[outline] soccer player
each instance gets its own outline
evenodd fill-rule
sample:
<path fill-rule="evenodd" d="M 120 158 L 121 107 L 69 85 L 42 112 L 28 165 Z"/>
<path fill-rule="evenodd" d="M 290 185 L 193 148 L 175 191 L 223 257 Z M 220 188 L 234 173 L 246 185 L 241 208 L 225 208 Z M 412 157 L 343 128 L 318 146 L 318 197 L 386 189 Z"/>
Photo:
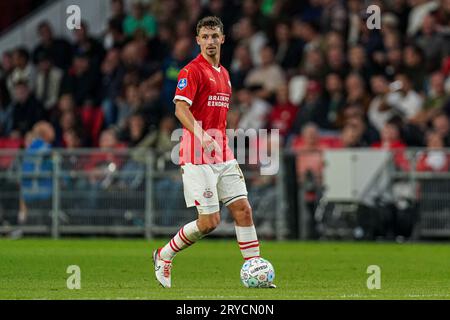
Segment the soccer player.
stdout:
<path fill-rule="evenodd" d="M 260 256 L 259 244 L 252 216 L 252 210 L 247 198 L 247 190 L 242 172 L 229 147 L 226 132 L 226 117 L 231 99 L 232 88 L 228 72 L 220 63 L 220 51 L 225 39 L 221 19 L 211 16 L 201 19 L 198 23 L 196 40 L 202 52 L 180 71 L 174 99 L 176 116 L 183 125 L 183 134 L 180 146 L 180 160 L 185 200 L 188 207 L 197 206 L 198 218 L 182 227 L 178 232 L 165 246 L 154 251 L 153 256 L 156 278 L 163 287 L 170 288 L 172 261 L 177 253 L 193 244 L 214 230 L 220 222 L 219 201 L 228 207 L 235 222 L 235 229 L 240 250 L 245 260 Z"/>

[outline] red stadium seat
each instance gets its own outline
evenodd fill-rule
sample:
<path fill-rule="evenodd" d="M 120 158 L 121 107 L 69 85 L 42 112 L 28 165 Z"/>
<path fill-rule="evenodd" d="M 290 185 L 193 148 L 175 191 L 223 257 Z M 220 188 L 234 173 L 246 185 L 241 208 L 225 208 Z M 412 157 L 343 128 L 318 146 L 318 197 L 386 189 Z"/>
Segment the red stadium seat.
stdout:
<path fill-rule="evenodd" d="M 3 149 L 7 149 L 18 150 L 22 147 L 23 143 L 23 140 L 21 139 L 4 138 L 0 138 L 0 150 Z M 15 158 L 15 151 L 11 152 L 5 153 L 0 153 L 0 169 L 6 169 L 10 167 Z"/>

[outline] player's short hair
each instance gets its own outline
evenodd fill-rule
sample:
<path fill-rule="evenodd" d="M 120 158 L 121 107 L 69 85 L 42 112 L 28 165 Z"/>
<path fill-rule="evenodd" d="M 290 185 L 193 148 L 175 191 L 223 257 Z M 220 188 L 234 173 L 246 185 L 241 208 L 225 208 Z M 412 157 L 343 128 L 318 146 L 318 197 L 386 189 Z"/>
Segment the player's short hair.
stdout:
<path fill-rule="evenodd" d="M 199 35 L 200 29 L 203 27 L 210 29 L 214 29 L 218 27 L 223 35 L 224 29 L 223 31 L 224 27 L 222 22 L 219 17 L 213 16 L 207 16 L 198 21 L 196 28 L 196 32 L 198 36 Z"/>

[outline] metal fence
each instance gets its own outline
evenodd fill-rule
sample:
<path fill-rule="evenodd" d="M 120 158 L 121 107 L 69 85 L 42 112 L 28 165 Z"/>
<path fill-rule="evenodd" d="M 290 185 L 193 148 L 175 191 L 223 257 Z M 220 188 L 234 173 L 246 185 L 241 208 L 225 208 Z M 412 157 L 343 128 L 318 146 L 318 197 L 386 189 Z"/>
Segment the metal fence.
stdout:
<path fill-rule="evenodd" d="M 164 156 L 158 156 L 146 150 L 111 150 L 88 149 L 75 151 L 54 150 L 47 154 L 31 154 L 21 150 L 0 150 L 0 234 L 18 236 L 23 234 L 50 235 L 55 238 L 66 235 L 110 235 L 119 236 L 132 235 L 150 237 L 172 235 L 182 225 L 195 219 L 197 215 L 195 208 L 185 208 L 180 169 Z M 244 173 L 258 233 L 262 237 L 279 239 L 292 238 L 310 239 L 325 238 L 340 239 L 344 238 L 361 239 L 393 238 L 398 236 L 416 239 L 427 237 L 450 237 L 450 150 L 430 151 L 422 149 L 410 149 L 393 153 L 386 164 L 389 176 L 382 186 L 378 181 L 371 181 L 371 201 L 331 201 L 327 197 L 327 185 L 323 175 L 326 165 L 324 161 L 324 151 L 285 153 L 280 156 L 280 170 L 276 176 L 261 176 L 257 166 L 240 165 Z M 234 224 L 225 207 L 221 209 L 222 223 L 213 233 L 218 236 L 234 236 Z M 338 188 L 346 188 L 350 180 L 339 181 Z"/>
<path fill-rule="evenodd" d="M 171 235 L 182 225 L 195 219 L 197 215 L 195 208 L 186 208 L 180 170 L 166 156 L 158 156 L 147 150 L 109 150 L 87 149 L 74 151 L 62 150 L 54 150 L 49 153 L 30 154 L 21 150 L 0 150 L 0 233 L 9 235 L 36 234 L 50 235 L 55 238 L 64 235 L 115 235 L 119 236 L 132 235 L 151 237 L 162 235 Z M 241 166 L 244 173 L 258 231 L 264 237 L 281 239 L 287 236 L 284 213 L 281 199 L 285 198 L 281 184 L 281 174 L 269 178 L 260 176 L 258 170 Z M 212 233 L 219 236 L 235 235 L 234 224 L 226 209 L 222 208 L 222 224 Z"/>
<path fill-rule="evenodd" d="M 294 153 L 296 164 L 295 166 L 299 183 L 298 195 L 299 203 L 299 234 L 301 238 L 349 239 L 412 239 L 450 237 L 450 149 L 431 150 L 411 148 L 406 150 L 390 151 L 388 161 L 381 166 L 378 174 L 374 175 L 373 180 L 368 182 L 369 187 L 360 199 L 349 200 L 344 197 L 340 200 L 334 196 L 330 198 L 330 187 L 324 176 L 325 167 L 330 165 L 325 158 L 325 153 L 335 152 L 336 150 L 301 151 Z M 344 189 L 356 180 L 369 174 L 369 167 L 363 162 L 360 170 L 356 164 L 358 149 L 346 149 L 349 153 L 349 173 L 346 180 L 337 181 L 335 188 Z M 380 172 L 386 172 L 382 178 Z M 356 194 L 361 190 L 352 190 Z M 333 178 L 328 177 L 329 183 Z M 322 163 L 322 167 L 316 165 Z"/>

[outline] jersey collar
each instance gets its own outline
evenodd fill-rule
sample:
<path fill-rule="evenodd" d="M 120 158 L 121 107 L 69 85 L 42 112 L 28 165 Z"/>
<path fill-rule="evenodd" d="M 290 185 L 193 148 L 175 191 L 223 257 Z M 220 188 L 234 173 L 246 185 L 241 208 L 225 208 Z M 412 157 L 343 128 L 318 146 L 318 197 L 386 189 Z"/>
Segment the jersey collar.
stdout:
<path fill-rule="evenodd" d="M 220 62 L 218 67 L 215 67 L 208 62 L 203 56 L 201 53 L 199 54 L 198 54 L 197 58 L 200 62 L 205 63 L 212 68 L 219 72 L 221 71 L 221 66 Z"/>

